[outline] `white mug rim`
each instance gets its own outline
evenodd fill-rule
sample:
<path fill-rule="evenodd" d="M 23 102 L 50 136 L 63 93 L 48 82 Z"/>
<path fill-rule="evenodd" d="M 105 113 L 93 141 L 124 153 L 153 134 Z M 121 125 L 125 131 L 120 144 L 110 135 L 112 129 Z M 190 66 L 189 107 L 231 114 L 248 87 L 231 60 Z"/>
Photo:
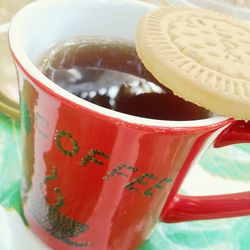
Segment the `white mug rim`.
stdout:
<path fill-rule="evenodd" d="M 65 90 L 53 82 L 41 73 L 37 67 L 33 64 L 24 51 L 20 45 L 19 38 L 16 34 L 16 30 L 18 30 L 21 24 L 22 16 L 28 11 L 35 11 L 39 10 L 39 6 L 48 4 L 53 1 L 64 2 L 70 0 L 38 0 L 27 5 L 23 8 L 15 15 L 10 24 L 9 33 L 9 43 L 11 51 L 16 62 L 28 76 L 30 76 L 36 81 L 42 84 L 46 88 L 62 98 L 67 101 L 68 100 L 73 103 L 80 107 L 83 107 L 100 114 L 111 118 L 118 119 L 129 124 L 133 124 L 154 127 L 174 127 L 178 128 L 182 127 L 201 127 L 213 125 L 225 121 L 232 119 L 227 117 L 221 116 L 216 116 L 198 120 L 179 121 L 165 120 L 160 120 L 140 117 L 122 113 L 112 110 L 93 104 L 74 95 Z M 137 0 L 124 0 L 122 1 L 131 4 L 137 4 L 151 8 L 156 8 L 155 5 L 144 2 Z M 118 3 L 122 0 L 91 0 L 97 2 L 106 2 L 111 4 Z M 82 0 L 69 1 L 71 5 L 78 1 Z"/>

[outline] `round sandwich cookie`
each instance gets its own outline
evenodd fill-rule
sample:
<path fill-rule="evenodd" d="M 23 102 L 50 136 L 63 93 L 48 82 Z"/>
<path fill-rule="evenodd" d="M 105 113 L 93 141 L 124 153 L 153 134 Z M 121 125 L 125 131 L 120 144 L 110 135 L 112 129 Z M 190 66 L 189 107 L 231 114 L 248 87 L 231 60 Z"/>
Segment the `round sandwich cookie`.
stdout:
<path fill-rule="evenodd" d="M 177 95 L 187 100 L 204 107 L 218 114 L 231 117 L 238 119 L 250 120 L 250 25 L 242 22 L 232 17 L 220 13 L 205 9 L 183 7 L 179 6 L 171 6 L 157 9 L 147 13 L 140 21 L 138 25 L 136 40 L 136 47 L 140 58 L 149 71 L 155 76 L 157 80 L 170 89 Z"/>

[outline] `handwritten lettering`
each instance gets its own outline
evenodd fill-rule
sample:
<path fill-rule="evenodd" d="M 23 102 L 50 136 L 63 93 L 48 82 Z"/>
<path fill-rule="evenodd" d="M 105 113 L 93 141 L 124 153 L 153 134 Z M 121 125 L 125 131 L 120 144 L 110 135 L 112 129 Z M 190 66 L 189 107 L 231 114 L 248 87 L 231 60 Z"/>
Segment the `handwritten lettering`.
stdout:
<path fill-rule="evenodd" d="M 135 188 L 134 185 L 137 184 L 147 185 L 148 183 L 145 181 L 143 180 L 146 178 L 154 180 L 158 178 L 152 174 L 148 173 L 144 173 L 143 175 L 135 179 L 126 185 L 125 188 L 129 190 L 130 191 L 134 192 L 138 191 L 138 188 Z"/>
<path fill-rule="evenodd" d="M 99 155 L 100 156 L 105 157 L 103 158 L 109 159 L 109 156 L 106 154 L 100 151 L 93 149 L 91 149 L 88 153 L 82 160 L 80 163 L 81 166 L 87 166 L 89 162 L 91 162 L 95 163 L 99 165 L 103 165 L 104 163 L 101 161 L 96 159 L 95 156 Z"/>
<path fill-rule="evenodd" d="M 55 142 L 59 150 L 64 154 L 71 157 L 78 153 L 80 148 L 77 142 L 70 133 L 62 130 L 56 132 L 55 138 Z M 88 153 L 84 156 L 80 162 L 80 166 L 87 167 L 90 162 L 94 163 L 98 165 L 104 165 L 105 163 L 104 159 L 109 159 L 110 156 L 103 152 L 96 149 L 90 149 Z M 108 181 L 115 176 L 120 176 L 124 178 L 129 178 L 129 172 L 132 173 L 139 171 L 138 167 L 131 166 L 121 163 L 114 168 L 110 171 L 104 176 L 102 177 L 104 181 Z M 138 185 L 143 185 L 145 186 L 151 184 L 146 179 L 153 181 L 157 181 L 158 177 L 151 173 L 145 173 L 140 176 L 134 179 L 126 185 L 125 184 L 125 189 L 136 193 L 139 189 Z M 173 182 L 173 179 L 169 177 L 165 177 L 143 192 L 146 197 L 152 197 L 154 194 L 153 190 L 161 190 L 165 187 Z M 68 150 L 63 147 L 61 141 L 61 140 L 64 137 L 68 138 L 72 144 L 72 150 Z M 60 193 L 58 191 L 58 197 L 60 197 Z M 100 159 L 103 158 L 103 160 Z M 61 205 L 61 203 L 58 204 Z M 57 191 L 59 190 L 54 190 Z"/>
<path fill-rule="evenodd" d="M 163 183 L 165 183 L 169 184 L 173 182 L 173 179 L 171 178 L 163 178 L 163 179 L 159 181 L 159 182 L 155 184 L 144 192 L 144 195 L 148 197 L 152 197 L 153 195 L 152 190 L 157 189 L 161 190 L 165 187 L 162 186 Z"/>
<path fill-rule="evenodd" d="M 132 166 L 130 166 L 123 164 L 119 164 L 117 167 L 110 171 L 107 175 L 102 178 L 105 180 L 109 180 L 112 176 L 117 175 L 122 176 L 126 178 L 129 176 L 127 174 L 120 171 L 122 169 L 126 169 L 130 171 L 134 172 L 138 171 L 138 169 Z"/>
<path fill-rule="evenodd" d="M 72 136 L 70 133 L 62 130 L 60 130 L 56 132 L 55 138 L 55 142 L 57 146 L 58 149 L 64 154 L 71 157 L 79 152 L 79 146 L 77 142 Z M 69 138 L 73 146 L 72 150 L 70 151 L 64 148 L 61 143 L 61 138 L 62 138 L 65 137 Z"/>

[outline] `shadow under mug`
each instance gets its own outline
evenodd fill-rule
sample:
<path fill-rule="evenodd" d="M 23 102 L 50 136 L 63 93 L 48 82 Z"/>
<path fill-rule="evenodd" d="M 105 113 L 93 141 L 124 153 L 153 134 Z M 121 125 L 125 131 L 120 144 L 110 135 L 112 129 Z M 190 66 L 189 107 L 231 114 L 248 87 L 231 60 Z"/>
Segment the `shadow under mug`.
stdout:
<path fill-rule="evenodd" d="M 250 122 L 238 121 L 220 116 L 194 121 L 164 121 L 142 118 L 124 114 L 103 108 L 81 99 L 65 91 L 41 74 L 35 65 L 37 59 L 49 46 L 65 39 L 77 36 L 106 36 L 134 40 L 137 23 L 144 13 L 156 7 L 152 5 L 133 0 L 77 0 L 73 1 L 59 0 L 44 0 L 34 2 L 23 9 L 12 20 L 9 33 L 10 46 L 18 71 L 21 105 L 22 151 L 24 173 L 22 189 L 22 202 L 25 216 L 31 229 L 53 249 L 79 249 L 83 248 L 101 250 L 109 249 L 120 250 L 136 249 L 148 236 L 158 221 L 173 222 L 246 215 L 250 213 L 250 192 L 236 194 L 201 197 L 188 197 L 177 193 L 190 167 L 211 144 L 218 147 L 230 144 L 250 141 Z"/>

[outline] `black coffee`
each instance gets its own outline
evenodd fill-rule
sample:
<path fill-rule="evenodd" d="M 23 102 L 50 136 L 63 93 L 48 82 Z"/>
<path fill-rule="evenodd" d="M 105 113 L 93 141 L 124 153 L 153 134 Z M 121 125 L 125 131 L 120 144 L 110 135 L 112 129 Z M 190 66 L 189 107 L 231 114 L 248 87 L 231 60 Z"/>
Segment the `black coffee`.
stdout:
<path fill-rule="evenodd" d="M 88 101 L 106 108 L 133 115 L 149 118 L 165 120 L 190 120 L 207 118 L 209 112 L 205 109 L 184 100 L 176 96 L 168 89 L 160 84 L 143 65 L 137 55 L 134 44 L 123 41 L 95 37 L 72 40 L 53 46 L 44 56 L 40 64 L 40 68 L 44 75 L 63 88 L 77 96 Z"/>

